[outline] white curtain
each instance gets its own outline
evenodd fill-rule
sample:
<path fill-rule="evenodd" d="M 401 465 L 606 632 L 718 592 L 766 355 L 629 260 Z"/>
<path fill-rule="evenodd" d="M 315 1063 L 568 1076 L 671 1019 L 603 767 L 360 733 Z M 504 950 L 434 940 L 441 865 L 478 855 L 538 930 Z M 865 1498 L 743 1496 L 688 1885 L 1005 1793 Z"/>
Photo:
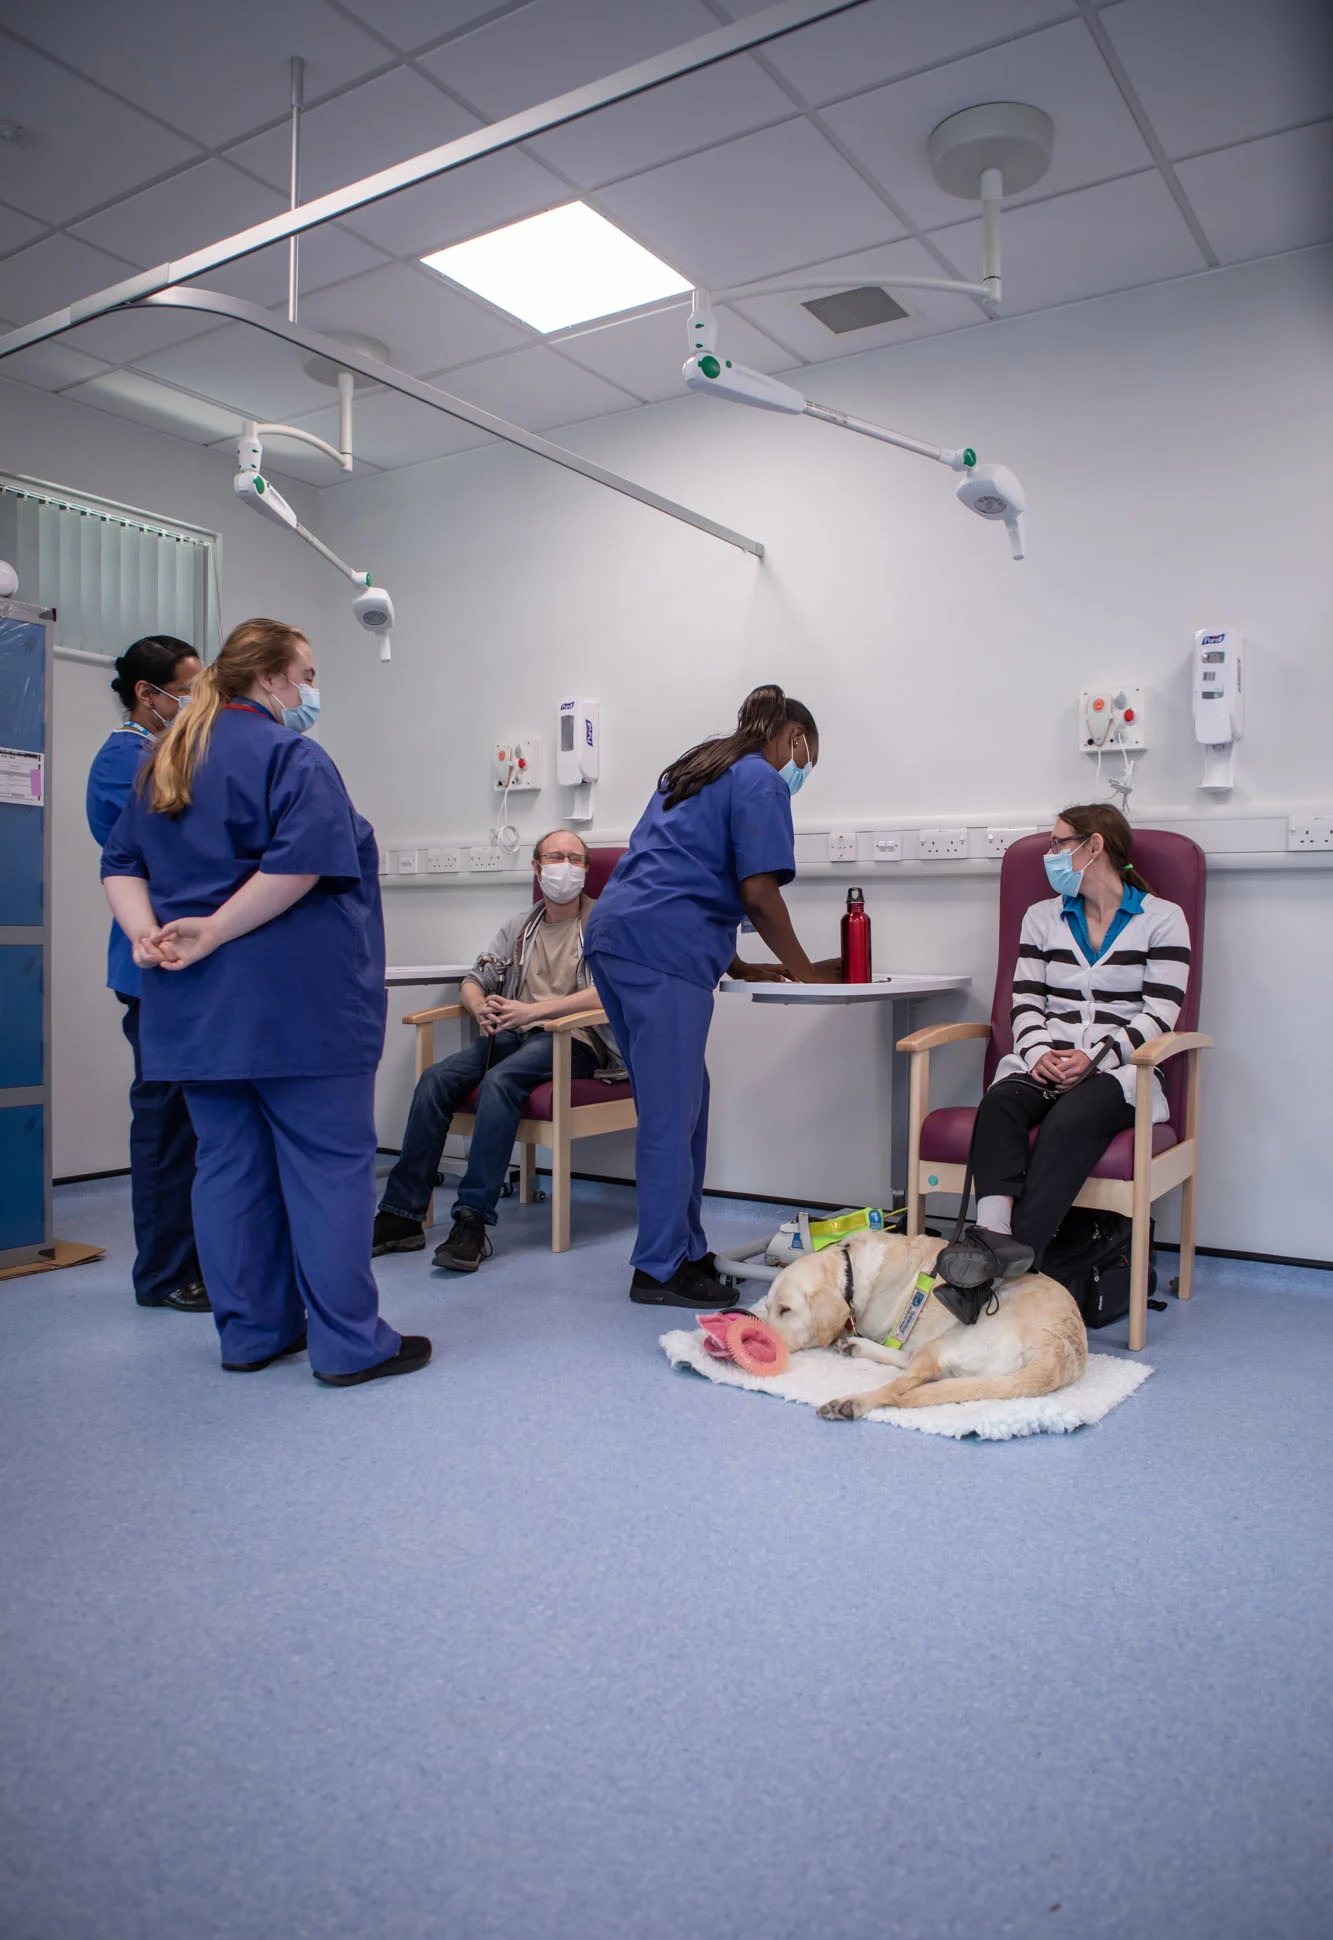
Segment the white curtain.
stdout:
<path fill-rule="evenodd" d="M 205 659 L 215 651 L 217 628 L 216 542 L 211 535 L 27 482 L 0 478 L 0 557 L 10 561 L 19 575 L 18 599 L 57 610 L 56 638 L 62 646 L 115 656 L 144 634 L 169 633 L 190 642 Z"/>

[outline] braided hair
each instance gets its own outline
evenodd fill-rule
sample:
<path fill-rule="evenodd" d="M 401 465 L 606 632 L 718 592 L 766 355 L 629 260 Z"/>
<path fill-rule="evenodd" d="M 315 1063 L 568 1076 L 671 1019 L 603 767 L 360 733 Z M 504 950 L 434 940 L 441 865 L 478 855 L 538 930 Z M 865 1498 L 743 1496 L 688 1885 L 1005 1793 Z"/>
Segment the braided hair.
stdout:
<path fill-rule="evenodd" d="M 664 770 L 658 781 L 658 791 L 666 797 L 665 808 L 669 809 L 699 793 L 705 786 L 718 779 L 745 755 L 760 752 L 789 724 L 797 725 L 809 736 L 817 738 L 819 730 L 811 713 L 802 703 L 788 697 L 778 685 L 757 686 L 746 698 L 739 709 L 736 731 L 727 737 L 714 737 L 690 749 Z"/>

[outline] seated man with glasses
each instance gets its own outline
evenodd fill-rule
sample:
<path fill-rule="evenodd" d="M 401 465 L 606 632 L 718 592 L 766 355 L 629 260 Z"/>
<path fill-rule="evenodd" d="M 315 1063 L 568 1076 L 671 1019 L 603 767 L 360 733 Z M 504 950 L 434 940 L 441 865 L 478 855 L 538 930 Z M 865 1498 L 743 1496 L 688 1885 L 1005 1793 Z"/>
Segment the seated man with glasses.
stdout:
<path fill-rule="evenodd" d="M 424 1219 L 454 1113 L 479 1090 L 467 1169 L 454 1206 L 452 1230 L 434 1253 L 433 1264 L 459 1272 L 474 1272 L 492 1250 L 487 1228 L 493 1226 L 523 1108 L 532 1091 L 553 1077 L 553 1039 L 542 1023 L 600 1007 L 583 954 L 583 929 L 594 902 L 583 894 L 590 854 L 581 836 L 561 829 L 545 835 L 534 850 L 533 869 L 541 888 L 541 901 L 506 921 L 461 985 L 460 999 L 480 1027 L 477 1041 L 430 1067 L 417 1082 L 398 1163 L 390 1173 L 374 1224 L 373 1254 L 424 1250 Z M 576 1030 L 571 1041 L 571 1076 L 621 1082 L 627 1075 L 608 1025 Z"/>

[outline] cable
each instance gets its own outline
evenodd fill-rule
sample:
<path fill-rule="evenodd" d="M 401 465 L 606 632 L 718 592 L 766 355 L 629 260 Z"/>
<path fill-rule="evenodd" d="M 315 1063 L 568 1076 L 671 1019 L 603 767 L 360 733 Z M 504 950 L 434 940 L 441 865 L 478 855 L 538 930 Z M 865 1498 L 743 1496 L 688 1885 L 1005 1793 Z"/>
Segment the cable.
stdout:
<path fill-rule="evenodd" d="M 511 760 L 502 798 L 500 823 L 495 832 L 495 843 L 506 857 L 517 856 L 520 842 L 519 830 L 508 820 L 508 804 L 510 791 L 517 775 L 516 764 Z"/>

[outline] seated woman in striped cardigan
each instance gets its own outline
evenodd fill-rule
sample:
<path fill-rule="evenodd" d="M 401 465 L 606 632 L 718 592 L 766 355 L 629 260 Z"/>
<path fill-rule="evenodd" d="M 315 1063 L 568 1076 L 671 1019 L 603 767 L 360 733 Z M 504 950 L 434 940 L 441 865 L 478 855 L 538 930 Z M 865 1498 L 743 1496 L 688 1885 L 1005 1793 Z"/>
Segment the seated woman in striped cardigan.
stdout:
<path fill-rule="evenodd" d="M 1044 866 L 1055 896 L 1030 906 L 1023 921 L 1013 987 L 1013 1052 L 1002 1059 L 977 1115 L 973 1158 L 978 1198 L 977 1225 L 989 1233 L 1009 1235 L 1033 1249 L 1036 1267 L 1083 1184 L 1111 1140 L 1134 1122 L 1136 1070 L 1127 1060 L 1148 1039 L 1173 1028 L 1183 1001 L 1190 960 L 1190 936 L 1181 908 L 1154 895 L 1132 866 L 1132 830 L 1118 808 L 1101 803 L 1067 808 L 1055 822 Z M 1153 1121 L 1165 1120 L 1167 1107 L 1160 1079 L 1154 1071 Z M 1034 1148 L 1028 1148 L 1031 1129 L 1042 1126 Z"/>

